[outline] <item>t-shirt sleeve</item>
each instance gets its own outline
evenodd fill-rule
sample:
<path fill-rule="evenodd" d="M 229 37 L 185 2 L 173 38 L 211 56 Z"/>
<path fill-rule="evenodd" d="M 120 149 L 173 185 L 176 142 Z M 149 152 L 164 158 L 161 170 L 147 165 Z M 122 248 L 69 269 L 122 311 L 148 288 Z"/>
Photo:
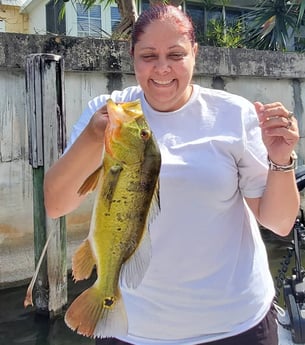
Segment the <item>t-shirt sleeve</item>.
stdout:
<path fill-rule="evenodd" d="M 253 105 L 249 103 L 249 108 L 244 110 L 242 115 L 243 127 L 243 137 L 244 151 L 238 163 L 239 181 L 239 187 L 243 196 L 249 198 L 254 198 L 261 197 L 265 189 L 268 171 L 267 156 L 266 148 L 263 143 L 257 115 L 256 111 Z"/>

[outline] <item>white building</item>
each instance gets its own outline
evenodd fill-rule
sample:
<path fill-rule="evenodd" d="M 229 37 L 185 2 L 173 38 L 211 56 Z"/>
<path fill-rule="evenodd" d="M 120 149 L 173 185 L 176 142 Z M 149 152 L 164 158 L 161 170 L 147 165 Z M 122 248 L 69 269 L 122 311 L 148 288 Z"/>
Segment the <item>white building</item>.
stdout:
<path fill-rule="evenodd" d="M 106 37 L 110 35 L 112 31 L 112 27 L 119 21 L 120 17 L 117 7 L 114 5 L 107 7 L 101 4 L 95 5 L 86 12 L 82 5 L 76 2 L 67 2 L 52 0 L 27 0 L 22 6 L 20 11 L 24 14 L 27 14 L 29 18 L 29 34 L 44 34 L 48 33 L 61 34 L 72 36 L 102 36 Z M 60 14 L 62 6 L 65 5 L 65 13 L 62 17 Z"/>

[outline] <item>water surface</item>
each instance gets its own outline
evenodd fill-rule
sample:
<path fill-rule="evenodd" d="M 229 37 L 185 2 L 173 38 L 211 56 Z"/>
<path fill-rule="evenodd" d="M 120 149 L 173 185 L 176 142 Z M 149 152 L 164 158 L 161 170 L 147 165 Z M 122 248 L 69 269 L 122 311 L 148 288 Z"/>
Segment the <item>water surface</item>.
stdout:
<path fill-rule="evenodd" d="M 36 313 L 34 307 L 23 308 L 23 302 L 27 288 L 27 285 L 22 287 L 0 290 L 0 345 L 73 345 L 94 345 L 94 340 L 78 335 L 69 329 L 65 324 L 63 318 L 58 318 L 54 320 L 50 320 L 48 316 Z M 69 301 L 71 301 L 82 291 L 86 288 L 88 282 L 73 283 L 70 278 L 68 285 L 68 289 Z"/>

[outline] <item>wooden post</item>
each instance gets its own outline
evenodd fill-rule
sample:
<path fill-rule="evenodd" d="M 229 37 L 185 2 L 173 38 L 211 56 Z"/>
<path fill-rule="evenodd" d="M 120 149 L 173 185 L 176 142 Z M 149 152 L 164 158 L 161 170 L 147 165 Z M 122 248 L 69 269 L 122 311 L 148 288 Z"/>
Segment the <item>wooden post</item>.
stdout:
<path fill-rule="evenodd" d="M 42 266 L 36 282 L 33 298 L 34 305 L 39 313 L 49 313 L 51 318 L 61 314 L 63 308 L 67 302 L 67 278 L 66 255 L 66 235 L 65 218 L 51 219 L 46 216 L 44 205 L 43 188 L 44 174 L 63 152 L 66 142 L 64 91 L 64 62 L 60 56 L 52 54 L 32 54 L 27 57 L 26 66 L 26 87 L 29 142 L 29 161 L 33 168 L 33 208 L 34 230 L 35 264 L 36 266 L 49 233 L 54 233 L 48 247 L 47 257 Z"/>

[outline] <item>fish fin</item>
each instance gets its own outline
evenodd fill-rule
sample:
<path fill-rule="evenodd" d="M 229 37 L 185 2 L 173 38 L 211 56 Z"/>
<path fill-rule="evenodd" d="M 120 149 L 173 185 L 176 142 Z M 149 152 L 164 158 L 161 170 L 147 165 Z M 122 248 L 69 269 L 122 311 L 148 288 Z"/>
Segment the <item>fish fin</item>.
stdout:
<path fill-rule="evenodd" d="M 121 284 L 134 289 L 141 283 L 148 268 L 151 258 L 152 249 L 151 246 L 151 242 L 149 233 L 147 225 L 143 235 L 143 236 L 138 246 L 135 250 L 133 254 L 126 260 L 122 266 L 120 274 L 120 280 Z"/>
<path fill-rule="evenodd" d="M 72 268 L 73 276 L 74 280 L 78 281 L 79 280 L 87 279 L 90 277 L 96 261 L 93 255 L 92 249 L 90 243 L 88 239 L 86 239 L 78 248 L 73 256 L 72 261 Z"/>
<path fill-rule="evenodd" d="M 148 216 L 149 222 L 150 225 L 152 222 L 156 217 L 159 213 L 161 208 L 160 205 L 160 197 L 159 190 L 160 188 L 159 179 L 158 179 L 156 184 L 152 199 L 150 207 Z"/>
<path fill-rule="evenodd" d="M 71 329 L 84 336 L 96 338 L 123 336 L 127 334 L 128 328 L 128 324 L 127 317 L 120 291 L 113 297 L 102 297 L 100 290 L 95 284 L 92 287 L 86 290 L 79 296 L 75 299 L 68 309 L 65 315 L 65 322 Z"/>
<path fill-rule="evenodd" d="M 99 320 L 97 324 L 94 332 L 94 336 L 99 338 L 106 337 L 116 337 L 125 336 L 128 332 L 128 320 L 125 308 L 121 294 L 119 294 L 118 298 L 115 303 L 113 308 L 104 308 L 102 316 Z"/>
<path fill-rule="evenodd" d="M 79 187 L 78 194 L 81 195 L 85 195 L 90 193 L 96 189 L 98 183 L 102 170 L 103 166 L 101 166 L 95 170 L 92 174 L 88 176 L 80 188 Z"/>

